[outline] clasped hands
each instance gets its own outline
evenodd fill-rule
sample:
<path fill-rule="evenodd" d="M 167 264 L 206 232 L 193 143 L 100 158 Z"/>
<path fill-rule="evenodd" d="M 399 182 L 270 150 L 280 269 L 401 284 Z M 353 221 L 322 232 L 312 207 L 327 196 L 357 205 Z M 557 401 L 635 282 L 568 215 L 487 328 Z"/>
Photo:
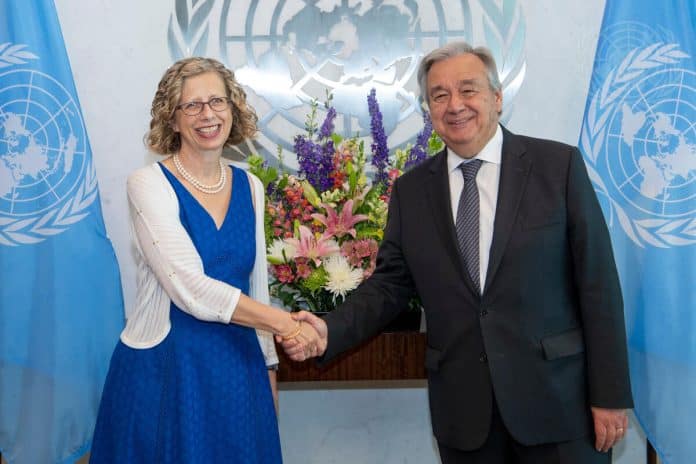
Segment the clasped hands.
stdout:
<path fill-rule="evenodd" d="M 328 336 L 328 331 L 325 323 L 322 319 L 307 311 L 301 311 L 296 313 L 292 313 L 291 316 L 297 323 L 296 329 L 286 334 L 276 335 L 276 341 L 281 344 L 288 357 L 294 361 L 303 361 L 310 358 L 323 355 L 326 349 Z"/>

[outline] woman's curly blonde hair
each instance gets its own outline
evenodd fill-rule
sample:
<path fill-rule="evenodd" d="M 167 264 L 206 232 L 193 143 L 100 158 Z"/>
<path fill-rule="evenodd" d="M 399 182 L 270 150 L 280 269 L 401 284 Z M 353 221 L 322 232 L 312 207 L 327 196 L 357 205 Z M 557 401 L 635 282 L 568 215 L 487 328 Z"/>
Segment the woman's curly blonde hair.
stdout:
<path fill-rule="evenodd" d="M 225 85 L 228 97 L 232 102 L 233 125 L 229 136 L 224 145 L 226 147 L 240 143 L 245 139 L 253 137 L 257 130 L 257 116 L 253 108 L 247 104 L 245 91 L 236 80 L 232 71 L 215 59 L 199 57 L 192 57 L 177 61 L 166 71 L 160 81 L 152 103 L 150 129 L 145 137 L 145 142 L 148 148 L 154 152 L 163 155 L 176 153 L 181 147 L 180 134 L 173 130 L 172 123 L 177 106 L 180 102 L 183 85 L 186 78 L 209 72 L 216 72 L 222 79 Z"/>

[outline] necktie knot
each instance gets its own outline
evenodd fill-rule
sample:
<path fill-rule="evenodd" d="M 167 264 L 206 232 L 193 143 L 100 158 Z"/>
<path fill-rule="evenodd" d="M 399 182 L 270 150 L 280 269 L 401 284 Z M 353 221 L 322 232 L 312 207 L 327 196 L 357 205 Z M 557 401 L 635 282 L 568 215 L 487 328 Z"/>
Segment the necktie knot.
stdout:
<path fill-rule="evenodd" d="M 474 159 L 472 161 L 460 164 L 460 168 L 462 172 L 465 181 L 470 181 L 475 178 L 477 173 L 481 166 L 482 162 L 480 159 Z"/>

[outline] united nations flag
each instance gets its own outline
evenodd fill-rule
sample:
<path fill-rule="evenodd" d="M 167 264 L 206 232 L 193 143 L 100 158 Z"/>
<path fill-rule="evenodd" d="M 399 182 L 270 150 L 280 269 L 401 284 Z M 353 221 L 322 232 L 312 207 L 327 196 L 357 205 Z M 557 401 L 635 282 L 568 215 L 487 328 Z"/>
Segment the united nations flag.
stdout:
<path fill-rule="evenodd" d="M 0 0 L 0 273 L 2 280 L 0 287 L 0 452 L 11 463 L 34 463 L 73 462 L 88 449 L 110 354 L 117 340 L 123 317 L 121 288 L 118 267 L 111 244 L 105 232 L 92 156 L 53 0 Z"/>
<path fill-rule="evenodd" d="M 588 169 L 610 227 L 625 300 L 630 364 L 636 415 L 664 464 L 692 463 L 696 452 L 693 429 L 696 424 L 696 286 L 696 75 L 696 2 L 689 0 L 658 2 L 651 0 L 607 0 L 580 140 Z"/>

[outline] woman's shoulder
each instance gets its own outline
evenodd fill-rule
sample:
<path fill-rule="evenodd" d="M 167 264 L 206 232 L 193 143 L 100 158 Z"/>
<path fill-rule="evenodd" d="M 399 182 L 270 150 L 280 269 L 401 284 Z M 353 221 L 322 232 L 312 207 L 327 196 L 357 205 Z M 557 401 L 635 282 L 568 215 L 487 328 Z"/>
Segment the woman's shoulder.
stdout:
<path fill-rule="evenodd" d="M 128 182 L 135 181 L 145 181 L 160 177 L 161 177 L 162 173 L 161 168 L 159 162 L 154 162 L 138 168 L 129 174 L 128 178 Z"/>
<path fill-rule="evenodd" d="M 130 174 L 127 179 L 127 189 L 129 194 L 146 193 L 148 194 L 159 193 L 165 194 L 168 190 L 169 183 L 164 175 L 162 168 L 158 162 L 154 162 L 137 169 Z"/>

